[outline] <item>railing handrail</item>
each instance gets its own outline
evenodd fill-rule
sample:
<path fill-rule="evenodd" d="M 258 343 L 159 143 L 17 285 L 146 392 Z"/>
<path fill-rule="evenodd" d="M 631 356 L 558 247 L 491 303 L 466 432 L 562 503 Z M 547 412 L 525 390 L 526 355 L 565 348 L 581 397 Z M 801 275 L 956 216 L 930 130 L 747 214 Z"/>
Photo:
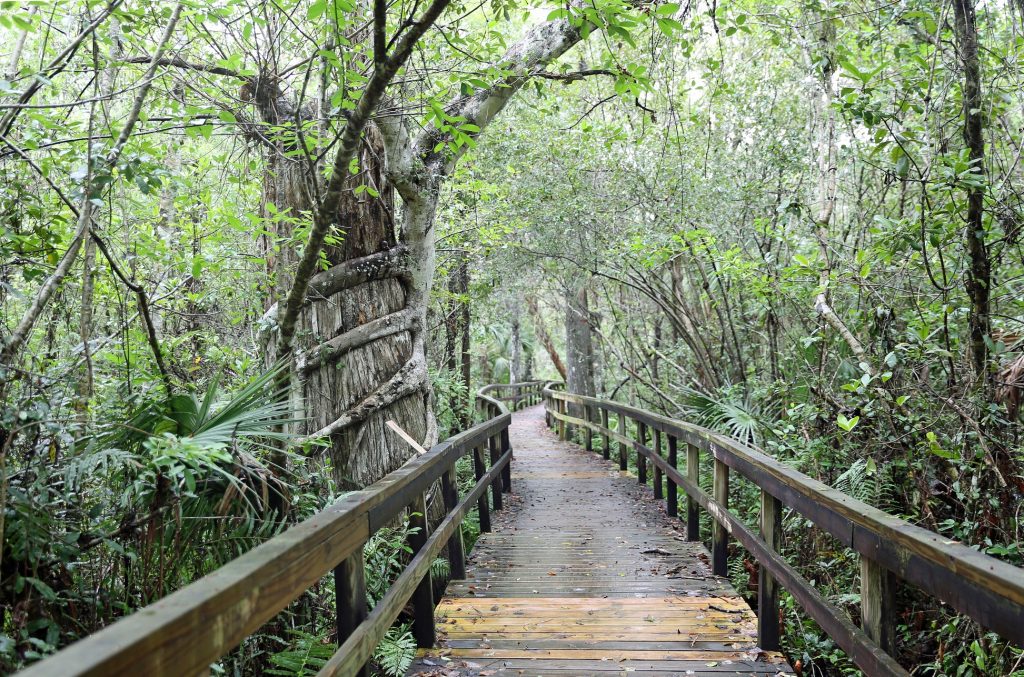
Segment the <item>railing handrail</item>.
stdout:
<path fill-rule="evenodd" d="M 876 643 L 891 645 L 892 637 L 885 637 L 885 625 L 892 622 L 893 590 L 888 578 L 893 575 L 917 586 L 1013 642 L 1024 646 L 1024 570 L 879 510 L 779 462 L 762 451 L 705 428 L 609 400 L 570 394 L 546 388 L 544 394 L 549 416 L 558 421 L 564 438 L 566 424 L 584 427 L 589 448 L 593 432 L 604 436 L 606 457 L 611 439 L 620 444 L 620 464 L 627 445 L 637 453 L 639 474 L 649 459 L 673 486 L 683 487 L 689 499 L 706 510 L 723 533 L 716 536 L 714 549 L 724 558 L 726 532 L 748 548 L 772 576 L 776 577 L 862 669 L 873 675 L 905 672 Z M 762 490 L 762 507 L 768 500 L 791 508 L 861 555 L 863 575 L 870 590 L 862 612 L 870 639 L 783 560 L 771 545 L 728 511 L 728 469 L 734 470 Z M 668 436 L 669 454 L 675 459 L 677 441 L 683 441 L 692 449 L 710 451 L 716 462 L 715 495 L 701 490 L 689 465 L 694 456 L 688 455 L 686 477 L 660 454 L 660 435 Z M 621 420 L 636 420 L 638 441 L 628 437 Z M 645 443 L 648 428 L 658 436 L 657 451 Z M 609 417 L 613 413 L 617 418 L 617 429 L 610 428 Z M 569 415 L 567 404 L 577 405 L 577 416 Z M 601 411 L 601 425 L 593 420 L 595 411 Z M 773 530 L 762 522 L 762 534 Z"/>
<path fill-rule="evenodd" d="M 533 380 L 524 382 L 487 384 L 477 392 L 477 399 L 488 399 L 503 402 L 511 402 L 513 411 L 523 403 L 527 406 L 541 402 L 544 389 L 559 382 L 549 380 Z M 513 394 L 508 396 L 499 394 L 499 391 L 505 391 L 512 390 Z"/>
<path fill-rule="evenodd" d="M 464 567 L 460 524 L 474 503 L 480 512 L 481 531 L 490 529 L 486 492 L 490 487 L 495 510 L 502 506 L 501 493 L 509 489 L 511 450 L 508 434 L 511 413 L 504 403 L 485 394 L 482 389 L 477 398 L 490 415 L 482 422 L 438 444 L 363 490 L 349 493 L 314 516 L 294 526 L 198 580 L 29 667 L 20 674 L 27 676 L 107 675 L 124 674 L 166 675 L 201 674 L 323 577 L 334 571 L 338 598 L 339 650 L 320 674 L 354 674 L 360 672 L 376 646 L 411 597 L 417 609 L 414 631 L 421 645 L 434 643 L 433 606 L 430 564 L 447 544 L 454 574 Z M 398 517 L 408 507 L 418 529 L 410 539 L 415 556 L 378 605 L 367 614 L 361 550 L 372 534 Z M 446 514 L 432 534 L 427 534 L 425 493 L 440 479 Z M 477 484 L 460 502 L 455 484 L 454 463 L 465 455 L 473 455 Z M 490 468 L 486 468 L 484 448 L 489 450 Z"/>

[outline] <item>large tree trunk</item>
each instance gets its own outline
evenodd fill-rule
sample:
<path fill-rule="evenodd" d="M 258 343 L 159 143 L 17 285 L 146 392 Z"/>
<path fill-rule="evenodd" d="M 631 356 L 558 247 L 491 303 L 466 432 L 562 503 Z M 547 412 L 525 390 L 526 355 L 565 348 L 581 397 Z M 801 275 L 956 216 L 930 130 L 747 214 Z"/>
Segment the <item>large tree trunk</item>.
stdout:
<path fill-rule="evenodd" d="M 391 419 L 426 446 L 431 446 L 432 415 L 429 411 L 425 362 L 422 369 L 412 366 L 418 324 L 408 314 L 409 300 L 396 241 L 393 211 L 394 191 L 385 180 L 380 135 L 370 126 L 358 153 L 360 173 L 348 178 L 338 209 L 337 222 L 346 226 L 323 251 L 330 268 L 316 275 L 296 325 L 294 390 L 296 412 L 307 419 L 297 433 L 326 438 L 334 478 L 342 490 L 362 488 L 403 464 L 413 452 L 405 442 L 385 426 Z M 303 161 L 285 156 L 286 148 L 270 149 L 264 188 L 264 216 L 276 228 L 266 242 L 268 262 L 275 284 L 271 298 L 282 298 L 290 287 L 298 253 L 291 247 L 274 248 L 275 241 L 291 236 L 292 218 L 313 209 L 313 190 Z M 266 123 L 294 118 L 295 112 L 278 91 L 257 92 L 257 104 Z M 267 355 L 268 365 L 277 359 L 272 338 Z M 371 197 L 369 191 L 354 192 L 359 185 L 367 185 L 380 197 Z"/>

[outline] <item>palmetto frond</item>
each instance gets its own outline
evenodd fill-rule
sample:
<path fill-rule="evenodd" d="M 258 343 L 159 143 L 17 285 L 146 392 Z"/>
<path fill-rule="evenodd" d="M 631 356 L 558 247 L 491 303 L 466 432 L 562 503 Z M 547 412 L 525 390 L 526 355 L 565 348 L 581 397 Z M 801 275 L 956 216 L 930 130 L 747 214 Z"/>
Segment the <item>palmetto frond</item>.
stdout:
<path fill-rule="evenodd" d="M 725 393 L 717 397 L 688 388 L 684 392 L 681 403 L 686 417 L 694 423 L 725 434 L 744 443 L 760 444 L 764 433 L 770 427 L 764 422 L 761 410 L 748 395 L 738 398 Z"/>

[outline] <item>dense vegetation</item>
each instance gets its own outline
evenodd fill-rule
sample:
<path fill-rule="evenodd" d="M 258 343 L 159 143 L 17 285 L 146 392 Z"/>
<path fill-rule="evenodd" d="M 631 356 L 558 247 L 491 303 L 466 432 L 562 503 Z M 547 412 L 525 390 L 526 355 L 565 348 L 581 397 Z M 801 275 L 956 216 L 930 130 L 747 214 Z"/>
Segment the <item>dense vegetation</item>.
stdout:
<path fill-rule="evenodd" d="M 1024 127 L 1024 6 L 1019 3 L 837 0 L 678 2 L 606 0 L 549 4 L 513 0 L 355 3 L 348 0 L 239 0 L 139 3 L 126 0 L 0 2 L 0 647 L 0 671 L 20 667 L 207 573 L 351 489 L 376 481 L 413 453 L 382 425 L 392 418 L 428 446 L 470 422 L 470 393 L 485 383 L 564 377 L 571 391 L 614 397 L 727 432 L 864 501 L 1019 565 L 1024 464 L 1019 414 L 1024 378 L 1022 207 Z M 922 675 L 1004 675 L 1023 668 L 1024 652 L 909 589 L 901 591 L 899 659 Z M 326 581 L 220 665 L 225 673 L 303 674 L 331 654 L 331 582 Z M 857 559 L 794 515 L 786 515 L 785 554 L 835 601 L 857 614 Z M 785 608 L 786 652 L 809 675 L 855 672 L 842 653 L 789 601 Z M 394 525 L 368 545 L 369 597 L 378 597 L 406 554 L 404 525 Z M 398 625 L 376 657 L 380 669 L 399 675 L 413 645 Z M 753 565 L 736 556 L 736 584 L 743 590 Z M 734 497 L 753 516 L 758 496 Z"/>

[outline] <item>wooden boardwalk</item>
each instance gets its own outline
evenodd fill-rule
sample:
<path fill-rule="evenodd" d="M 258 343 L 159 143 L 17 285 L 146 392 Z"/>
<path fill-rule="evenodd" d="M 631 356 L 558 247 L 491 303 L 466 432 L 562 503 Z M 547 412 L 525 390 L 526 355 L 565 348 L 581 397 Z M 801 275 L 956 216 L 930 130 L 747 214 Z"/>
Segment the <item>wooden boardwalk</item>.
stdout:
<path fill-rule="evenodd" d="M 438 648 L 421 651 L 409 675 L 590 675 L 599 673 L 661 675 L 788 675 L 791 669 L 780 654 L 763 652 L 756 645 L 756 618 L 726 579 L 712 575 L 708 553 L 700 543 L 685 542 L 679 523 L 663 514 L 647 489 L 599 455 L 560 440 L 545 427 L 542 405 L 516 413 L 510 430 L 514 453 L 512 495 L 505 510 L 493 516 L 493 532 L 481 536 L 470 557 L 466 580 L 453 580 L 437 608 Z"/>

